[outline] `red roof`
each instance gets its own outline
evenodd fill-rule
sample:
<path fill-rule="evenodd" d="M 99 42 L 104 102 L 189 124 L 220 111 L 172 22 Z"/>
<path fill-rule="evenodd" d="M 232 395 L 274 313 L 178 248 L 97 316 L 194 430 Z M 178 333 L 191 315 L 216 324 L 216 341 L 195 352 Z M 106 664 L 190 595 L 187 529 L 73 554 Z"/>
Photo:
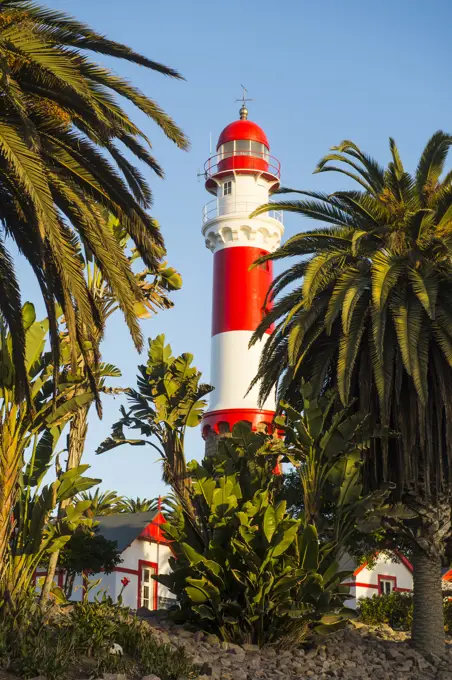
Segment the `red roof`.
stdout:
<path fill-rule="evenodd" d="M 262 143 L 269 149 L 270 147 L 266 136 L 263 130 L 255 123 L 247 119 L 243 120 L 242 119 L 233 122 L 224 128 L 218 140 L 217 149 L 225 142 L 239 140 L 249 140 Z"/>

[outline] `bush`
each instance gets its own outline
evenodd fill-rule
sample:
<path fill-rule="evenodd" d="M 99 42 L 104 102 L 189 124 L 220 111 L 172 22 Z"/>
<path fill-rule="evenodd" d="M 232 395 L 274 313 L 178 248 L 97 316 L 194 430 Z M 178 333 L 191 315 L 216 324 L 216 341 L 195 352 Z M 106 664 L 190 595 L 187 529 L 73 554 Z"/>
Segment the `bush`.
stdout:
<path fill-rule="evenodd" d="M 78 603 L 64 608 L 41 611 L 32 593 L 22 597 L 15 611 L 0 602 L 0 668 L 11 671 L 25 678 L 43 676 L 50 680 L 59 680 L 84 674 L 85 670 L 92 674 L 93 664 L 87 661 L 86 656 L 94 659 L 96 676 L 108 672 L 123 672 L 130 678 L 140 678 L 145 675 L 155 674 L 162 680 L 189 680 L 198 676 L 198 669 L 190 664 L 183 649 L 174 650 L 168 645 L 160 645 L 151 634 L 147 624 L 131 616 L 126 608 L 113 604 L 108 598 L 92 603 Z M 115 642 L 123 648 L 124 656 L 111 654 L 110 650 Z"/>
<path fill-rule="evenodd" d="M 279 443 L 262 434 L 253 433 L 245 423 L 235 425 L 231 437 L 220 440 L 215 454 L 204 459 L 201 465 L 193 461 L 189 468 L 193 483 L 190 499 L 193 513 L 184 505 L 178 520 L 165 525 L 164 530 L 171 539 L 176 558 L 171 560 L 172 574 L 158 576 L 157 580 L 168 587 L 177 597 L 180 604 L 179 617 L 217 634 L 221 639 L 239 644 L 252 643 L 260 645 L 277 642 L 280 647 L 300 643 L 312 630 L 329 633 L 355 614 L 342 605 L 349 595 L 340 585 L 344 575 L 340 573 L 331 553 L 331 546 L 320 547 L 316 528 L 288 515 L 285 501 L 277 502 L 278 477 L 273 474 Z"/>
<path fill-rule="evenodd" d="M 361 620 L 368 625 L 389 624 L 393 629 L 402 630 L 410 630 L 412 621 L 413 609 L 412 597 L 410 593 L 393 592 L 386 595 L 375 595 L 370 598 L 361 598 L 358 602 L 358 610 Z"/>
<path fill-rule="evenodd" d="M 413 608 L 412 595 L 409 593 L 394 592 L 388 595 L 375 595 L 371 598 L 361 598 L 358 602 L 358 611 L 361 621 L 366 624 L 371 625 L 387 624 L 396 630 L 410 630 L 412 622 Z M 445 599 L 443 606 L 445 631 L 447 635 L 452 635 L 452 600 Z"/>
<path fill-rule="evenodd" d="M 452 636 L 452 600 L 446 599 L 444 602 L 444 621 L 446 634 Z"/>

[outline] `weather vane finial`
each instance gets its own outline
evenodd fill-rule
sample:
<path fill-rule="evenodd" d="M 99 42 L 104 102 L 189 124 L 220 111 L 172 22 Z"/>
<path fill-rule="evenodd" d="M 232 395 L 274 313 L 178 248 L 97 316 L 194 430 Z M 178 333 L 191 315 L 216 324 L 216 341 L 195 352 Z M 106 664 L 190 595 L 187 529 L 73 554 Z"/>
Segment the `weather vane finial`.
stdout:
<path fill-rule="evenodd" d="M 246 120 L 248 116 L 248 110 L 246 104 L 246 102 L 250 101 L 254 101 L 251 99 L 246 97 L 248 91 L 247 90 L 243 85 L 241 85 L 243 92 L 242 96 L 240 99 L 236 99 L 236 102 L 242 102 L 242 105 L 240 109 L 240 119 L 242 120 Z"/>

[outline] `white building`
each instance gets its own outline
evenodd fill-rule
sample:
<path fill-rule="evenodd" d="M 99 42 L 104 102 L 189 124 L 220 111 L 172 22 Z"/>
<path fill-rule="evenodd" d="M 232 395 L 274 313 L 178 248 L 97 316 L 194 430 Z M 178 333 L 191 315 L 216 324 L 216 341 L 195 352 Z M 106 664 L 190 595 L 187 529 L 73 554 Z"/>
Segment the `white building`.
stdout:
<path fill-rule="evenodd" d="M 91 581 L 100 580 L 99 585 L 89 590 L 88 600 L 93 601 L 95 597 L 105 591 L 115 602 L 122 590 L 123 604 L 133 609 L 145 607 L 151 610 L 167 607 L 174 599 L 174 595 L 153 579 L 151 575 L 166 574 L 170 572 L 169 559 L 172 553 L 168 541 L 164 538 L 161 526 L 166 522 L 160 511 L 153 511 L 141 513 L 124 513 L 97 517 L 97 532 L 108 540 L 117 542 L 122 561 L 110 574 L 101 573 L 84 575 Z M 71 601 L 82 601 L 84 591 L 84 578 L 82 574 L 76 576 Z M 57 584 L 63 586 L 64 574 L 61 570 L 57 575 Z M 36 578 L 45 576 L 45 571 L 37 571 Z M 124 578 L 128 581 L 127 586 L 122 585 Z"/>
<path fill-rule="evenodd" d="M 343 585 L 349 585 L 351 599 L 345 602 L 346 606 L 356 608 L 359 599 L 376 595 L 388 594 L 392 592 L 402 592 L 411 593 L 413 589 L 412 565 L 406 557 L 400 553 L 381 552 L 376 554 L 370 565 L 366 562 L 354 568 L 352 576 L 347 579 Z M 353 568 L 353 563 L 349 560 L 340 567 L 345 570 Z"/>

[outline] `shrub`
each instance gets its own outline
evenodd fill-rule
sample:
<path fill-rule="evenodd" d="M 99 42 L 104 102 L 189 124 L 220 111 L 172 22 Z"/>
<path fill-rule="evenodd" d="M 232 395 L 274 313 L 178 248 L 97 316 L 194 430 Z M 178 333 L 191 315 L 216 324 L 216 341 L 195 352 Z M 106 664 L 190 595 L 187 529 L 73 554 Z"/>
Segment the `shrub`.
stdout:
<path fill-rule="evenodd" d="M 368 625 L 389 624 L 393 629 L 404 630 L 409 630 L 411 627 L 413 611 L 413 605 L 411 593 L 391 592 L 393 593 L 382 595 L 375 595 L 370 598 L 361 598 L 358 602 L 358 610 L 361 620 Z"/>
<path fill-rule="evenodd" d="M 127 609 L 119 605 L 114 605 L 108 597 L 93 603 L 78 603 L 67 608 L 41 610 L 31 593 L 22 597 L 14 610 L 0 602 L 0 668 L 13 671 L 25 679 L 43 675 L 49 680 L 62 680 L 68 677 L 73 677 L 76 671 L 83 675 L 84 658 L 92 657 L 96 663 L 96 676 L 108 672 L 121 672 L 132 678 L 140 678 L 144 675 L 155 674 L 162 680 L 190 680 L 198 676 L 198 669 L 190 664 L 183 649 L 174 650 L 168 645 L 160 645 L 151 634 L 147 624 L 131 616 Z M 113 655 L 109 651 L 115 642 L 124 649 L 124 656 Z M 87 670 L 92 673 L 92 662 Z"/>
<path fill-rule="evenodd" d="M 254 433 L 243 423 L 234 427 L 232 436 L 219 441 L 217 452 L 199 464 L 194 462 L 188 467 L 193 481 L 191 504 L 195 512 L 184 506 L 177 522 L 169 522 L 164 529 L 173 540 L 172 546 L 177 558 L 172 560 L 173 573 L 156 578 L 175 593 L 180 604 L 179 616 L 217 634 L 224 640 L 240 644 L 247 642 L 260 645 L 277 642 L 279 646 L 299 642 L 313 629 L 324 632 L 333 630 L 354 614 L 342 605 L 349 595 L 339 586 L 343 577 L 331 556 L 331 545 L 320 548 L 315 526 L 303 526 L 302 520 L 291 518 L 286 511 L 286 501 L 276 501 L 279 480 L 272 472 L 275 466 L 279 444 L 265 435 Z"/>
<path fill-rule="evenodd" d="M 452 600 L 448 598 L 444 600 L 444 616 L 445 630 L 448 635 L 452 636 Z"/>

